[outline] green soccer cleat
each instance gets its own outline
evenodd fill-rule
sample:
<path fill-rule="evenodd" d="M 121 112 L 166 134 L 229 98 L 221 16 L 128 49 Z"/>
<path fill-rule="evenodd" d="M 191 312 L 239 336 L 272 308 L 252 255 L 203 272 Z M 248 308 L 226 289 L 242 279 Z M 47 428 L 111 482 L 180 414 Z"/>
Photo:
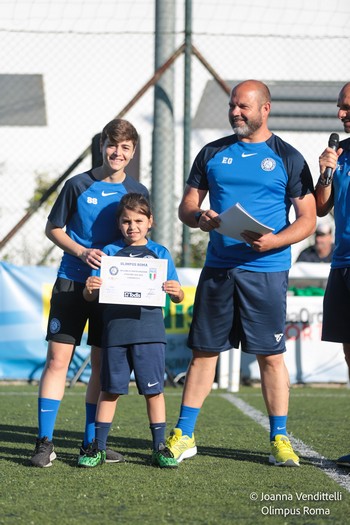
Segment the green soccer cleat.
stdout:
<path fill-rule="evenodd" d="M 271 441 L 271 453 L 269 457 L 269 462 L 277 466 L 300 467 L 299 458 L 294 452 L 292 446 L 287 436 L 283 435 L 276 435 L 273 441 Z"/>
<path fill-rule="evenodd" d="M 162 443 L 159 446 L 158 451 L 152 451 L 152 464 L 161 468 L 178 468 L 178 463 L 174 457 L 173 453 Z"/>
<path fill-rule="evenodd" d="M 107 448 L 106 449 L 106 458 L 105 462 L 108 463 L 124 463 L 125 459 L 122 454 L 111 449 Z M 83 442 L 79 450 L 78 463 L 79 463 L 80 458 L 86 454 L 93 446 L 93 443 L 88 444 L 84 449 L 84 444 Z"/>
<path fill-rule="evenodd" d="M 78 467 L 89 468 L 95 467 L 101 465 L 106 462 L 106 450 L 99 450 L 96 443 L 93 443 L 93 445 L 88 447 L 85 454 L 80 456 L 78 460 Z"/>
<path fill-rule="evenodd" d="M 185 459 L 189 459 L 197 454 L 197 449 L 193 433 L 191 437 L 186 435 L 182 435 L 182 430 L 178 428 L 174 428 L 171 432 L 169 436 L 166 441 L 166 446 L 172 453 L 178 464 Z"/>

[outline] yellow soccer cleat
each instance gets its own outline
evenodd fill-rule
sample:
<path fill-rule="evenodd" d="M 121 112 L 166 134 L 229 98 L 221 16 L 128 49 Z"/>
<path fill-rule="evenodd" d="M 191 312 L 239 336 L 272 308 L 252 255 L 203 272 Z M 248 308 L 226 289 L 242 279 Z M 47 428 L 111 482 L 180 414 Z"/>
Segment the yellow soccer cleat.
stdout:
<path fill-rule="evenodd" d="M 273 441 L 271 441 L 271 453 L 269 457 L 269 462 L 276 466 L 299 467 L 299 458 L 294 452 L 291 444 L 287 436 L 279 434 L 281 435 L 276 435 Z"/>
<path fill-rule="evenodd" d="M 186 435 L 182 435 L 182 430 L 178 428 L 174 428 L 167 439 L 166 444 L 167 448 L 171 451 L 178 463 L 185 459 L 191 458 L 197 454 L 197 449 L 195 441 L 194 434 L 192 434 L 192 437 Z"/>

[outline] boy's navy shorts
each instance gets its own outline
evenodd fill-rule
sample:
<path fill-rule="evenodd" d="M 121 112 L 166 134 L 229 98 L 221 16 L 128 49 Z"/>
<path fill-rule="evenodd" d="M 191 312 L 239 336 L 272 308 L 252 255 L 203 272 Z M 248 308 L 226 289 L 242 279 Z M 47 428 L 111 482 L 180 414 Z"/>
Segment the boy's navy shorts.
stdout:
<path fill-rule="evenodd" d="M 86 284 L 62 278 L 57 278 L 53 287 L 51 299 L 46 340 L 70 344 L 77 346 L 80 344 L 86 323 L 89 321 L 88 328 L 88 337 L 87 344 L 100 347 L 101 345 L 103 320 L 102 322 L 102 314 L 104 306 L 95 301 L 89 302 L 84 299 L 83 294 L 83 290 Z"/>
<path fill-rule="evenodd" d="M 139 394 L 148 395 L 162 393 L 164 389 L 165 363 L 165 343 L 145 343 L 141 344 L 132 344 L 124 346 L 116 346 L 104 348 L 102 354 L 101 377 L 101 390 L 113 394 L 128 394 L 128 388 L 132 371 L 134 371 L 134 375 Z"/>
<path fill-rule="evenodd" d="M 203 267 L 196 292 L 191 326 L 187 345 L 192 349 L 217 353 L 233 348 L 238 348 L 241 344 L 241 349 L 246 353 L 267 355 L 283 353 L 286 349 L 285 344 L 286 296 L 288 284 L 288 271 L 274 272 L 253 272 L 237 268 L 226 269 Z"/>
<path fill-rule="evenodd" d="M 343 343 L 350 343 L 350 268 L 338 268 L 331 269 L 327 283 L 323 304 L 322 340 Z"/>

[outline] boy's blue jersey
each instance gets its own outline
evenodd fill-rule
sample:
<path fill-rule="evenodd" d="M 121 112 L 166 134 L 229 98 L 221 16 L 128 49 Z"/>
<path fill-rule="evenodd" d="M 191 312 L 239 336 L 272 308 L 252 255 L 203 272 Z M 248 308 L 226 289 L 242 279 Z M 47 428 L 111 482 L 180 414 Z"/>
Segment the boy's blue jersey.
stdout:
<path fill-rule="evenodd" d="M 210 208 L 220 214 L 233 205 L 239 202 L 247 212 L 261 222 L 273 228 L 275 234 L 289 226 L 289 215 L 291 200 L 313 192 L 313 180 L 308 166 L 304 158 L 297 150 L 274 134 L 265 142 L 259 143 L 250 143 L 239 141 L 236 135 L 225 137 L 208 144 L 199 152 L 192 167 L 187 184 L 195 188 L 208 191 L 210 199 Z M 262 253 L 255 252 L 244 242 L 225 236 L 214 230 L 210 232 L 210 239 L 205 266 L 226 268 L 235 267 L 258 272 L 287 271 L 291 264 L 291 251 L 290 246 Z"/>
<path fill-rule="evenodd" d="M 350 138 L 340 142 L 339 147 L 343 149 L 343 152 L 339 158 L 333 179 L 334 193 L 334 205 L 335 233 L 335 247 L 333 253 L 331 267 L 334 268 L 350 267 L 350 200 L 349 196 L 350 188 Z"/>
<path fill-rule="evenodd" d="M 104 306 L 104 325 L 102 341 L 102 347 L 118 346 L 123 345 L 158 342 L 166 343 L 166 335 L 162 308 L 158 307 L 131 305 L 108 304 Z M 174 280 L 179 281 L 175 266 L 169 252 L 166 248 L 151 240 L 148 240 L 146 245 L 140 246 L 132 246 L 126 245 L 124 239 L 120 240 L 103 248 L 103 252 L 107 255 L 112 256 L 165 259 L 168 261 L 167 268 L 167 280 Z M 92 275 L 99 275 L 99 270 L 93 270 Z"/>
<path fill-rule="evenodd" d="M 60 228 L 66 227 L 66 232 L 72 240 L 87 248 L 96 248 L 100 249 L 121 236 L 117 226 L 116 209 L 122 197 L 127 193 L 133 192 L 142 193 L 148 200 L 149 196 L 148 190 L 140 183 L 127 175 L 122 183 L 112 183 L 96 180 L 91 171 L 74 176 L 66 182 L 55 203 L 48 217 L 51 223 Z M 79 258 L 64 252 L 58 272 L 58 276 L 83 283 L 90 274 L 91 268 Z"/>

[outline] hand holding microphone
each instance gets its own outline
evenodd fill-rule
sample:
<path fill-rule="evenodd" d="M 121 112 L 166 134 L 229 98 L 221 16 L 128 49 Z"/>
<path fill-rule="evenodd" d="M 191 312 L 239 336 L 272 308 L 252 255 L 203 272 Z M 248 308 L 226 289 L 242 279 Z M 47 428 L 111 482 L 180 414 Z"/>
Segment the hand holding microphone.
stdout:
<path fill-rule="evenodd" d="M 339 146 L 339 135 L 336 133 L 332 133 L 329 138 L 328 145 L 328 146 L 336 152 L 338 150 Z M 331 167 L 326 167 L 324 174 L 323 181 L 324 179 L 324 185 L 326 186 L 330 185 L 331 182 L 333 177 L 333 168 Z"/>

